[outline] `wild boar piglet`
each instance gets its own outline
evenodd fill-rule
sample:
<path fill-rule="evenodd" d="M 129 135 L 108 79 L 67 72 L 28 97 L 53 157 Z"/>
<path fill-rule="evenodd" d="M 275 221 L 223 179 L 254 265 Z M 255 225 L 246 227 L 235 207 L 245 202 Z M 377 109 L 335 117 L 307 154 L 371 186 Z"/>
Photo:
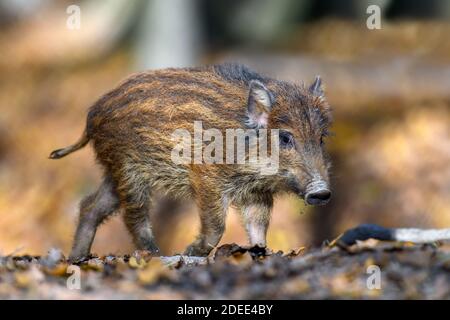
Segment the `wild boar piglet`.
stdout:
<path fill-rule="evenodd" d="M 137 248 L 158 254 L 159 250 L 154 238 L 150 217 L 161 197 L 178 203 L 193 201 L 198 208 L 200 216 L 200 232 L 196 239 L 185 251 L 186 255 L 206 256 L 219 242 L 225 229 L 225 218 L 228 207 L 232 206 L 239 210 L 251 245 L 266 246 L 266 235 L 275 196 L 282 193 L 294 193 L 311 205 L 322 205 L 329 201 L 331 194 L 328 174 L 330 163 L 325 153 L 324 142 L 331 120 L 331 111 L 323 93 L 319 76 L 310 86 L 295 84 L 261 75 L 242 65 L 228 63 L 195 68 L 165 69 L 134 74 L 96 101 L 89 109 L 85 131 L 79 141 L 72 145 L 52 152 L 49 158 L 59 159 L 91 142 L 104 173 L 103 181 L 98 190 L 81 201 L 79 220 L 70 259 L 76 261 L 88 255 L 98 226 L 118 209 L 122 209 L 125 223 Z M 264 172 L 267 164 L 259 161 L 247 161 L 254 150 L 259 155 L 263 135 L 267 135 L 267 153 L 276 168 L 270 172 Z M 187 148 L 181 158 L 186 161 L 174 161 L 174 150 L 180 147 L 180 140 L 176 133 L 187 133 L 182 145 Z M 227 146 L 211 148 L 212 142 L 221 138 Z M 214 161 L 197 161 L 200 147 L 200 160 L 206 160 L 204 152 L 208 151 Z M 230 152 L 229 140 L 231 132 L 235 135 Z M 244 161 L 236 161 L 243 147 Z M 244 142 L 239 144 L 239 136 L 244 132 Z M 203 131 L 200 135 L 194 131 L 200 126 Z"/>

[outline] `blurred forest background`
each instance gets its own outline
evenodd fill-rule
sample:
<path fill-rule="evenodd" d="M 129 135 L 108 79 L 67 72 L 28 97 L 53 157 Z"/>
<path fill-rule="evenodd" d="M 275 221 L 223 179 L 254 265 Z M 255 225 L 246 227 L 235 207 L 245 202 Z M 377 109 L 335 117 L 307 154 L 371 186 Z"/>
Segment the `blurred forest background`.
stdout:
<path fill-rule="evenodd" d="M 269 248 L 282 250 L 317 245 L 360 223 L 377 223 L 385 226 L 450 227 L 450 1 L 364 0 L 319 1 L 305 0 L 215 0 L 153 0 L 63 1 L 41 0 L 0 0 L 0 254 L 43 254 L 51 247 L 59 247 L 68 252 L 76 225 L 78 201 L 98 187 L 101 173 L 90 147 L 59 161 L 47 160 L 48 155 L 53 149 L 71 144 L 79 137 L 85 125 L 86 110 L 98 97 L 132 72 L 146 69 L 195 65 L 233 60 L 242 62 L 257 70 L 285 80 L 310 82 L 317 73 L 323 77 L 328 98 L 334 109 L 334 136 L 327 142 L 334 164 L 332 171 L 333 198 L 329 205 L 319 208 L 305 207 L 301 201 L 293 198 L 278 199 L 268 237 Z M 157 237 L 164 254 L 179 252 L 196 236 L 199 218 L 192 212 L 178 217 L 156 216 Z M 123 254 L 133 250 L 130 239 L 119 216 L 113 218 L 99 229 L 93 249 L 98 254 Z M 237 214 L 229 213 L 224 242 L 247 243 Z M 382 13 L 381 30 L 370 30 L 366 27 L 367 7 L 370 3 L 379 5 Z M 74 4 L 81 9 L 81 29 L 70 30 L 67 26 L 67 7 Z"/>

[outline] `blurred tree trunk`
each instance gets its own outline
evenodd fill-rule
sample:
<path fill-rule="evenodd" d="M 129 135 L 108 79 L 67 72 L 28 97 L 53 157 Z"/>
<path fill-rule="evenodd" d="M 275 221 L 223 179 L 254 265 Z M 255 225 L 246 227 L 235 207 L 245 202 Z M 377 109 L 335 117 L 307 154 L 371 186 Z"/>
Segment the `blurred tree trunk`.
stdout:
<path fill-rule="evenodd" d="M 153 0 L 146 3 L 135 41 L 136 68 L 140 70 L 143 69 L 151 69 L 169 67 L 182 67 L 195 65 L 199 62 L 202 49 L 202 33 L 199 12 L 199 4 L 197 0 L 167 0 L 163 1 Z"/>

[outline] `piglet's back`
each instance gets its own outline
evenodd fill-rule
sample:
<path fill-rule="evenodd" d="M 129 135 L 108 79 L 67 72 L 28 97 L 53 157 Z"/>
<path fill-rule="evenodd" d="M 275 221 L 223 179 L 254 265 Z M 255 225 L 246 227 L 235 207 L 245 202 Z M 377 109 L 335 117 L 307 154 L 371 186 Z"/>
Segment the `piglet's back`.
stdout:
<path fill-rule="evenodd" d="M 199 68 L 171 69 L 144 72 L 132 75 L 112 90 L 100 98 L 89 110 L 87 122 L 87 133 L 93 139 L 106 133 L 120 129 L 124 130 L 141 131 L 145 128 L 161 131 L 168 133 L 177 128 L 191 128 L 194 121 L 202 121 L 205 125 L 217 128 L 236 127 L 241 127 L 239 122 L 245 115 L 245 106 L 248 89 L 244 82 L 232 81 L 216 71 L 215 66 Z"/>
<path fill-rule="evenodd" d="M 108 167 L 129 164 L 129 159 L 146 166 L 145 161 L 168 162 L 175 142 L 171 138 L 171 134 L 177 129 L 186 129 L 193 133 L 194 121 L 201 121 L 204 129 L 215 128 L 220 130 L 242 128 L 245 118 L 248 93 L 248 81 L 259 75 L 249 73 L 246 68 L 239 65 L 217 65 L 200 68 L 168 69 L 133 74 L 114 89 L 103 96 L 90 108 L 87 120 L 87 134 L 93 143 L 98 159 Z"/>

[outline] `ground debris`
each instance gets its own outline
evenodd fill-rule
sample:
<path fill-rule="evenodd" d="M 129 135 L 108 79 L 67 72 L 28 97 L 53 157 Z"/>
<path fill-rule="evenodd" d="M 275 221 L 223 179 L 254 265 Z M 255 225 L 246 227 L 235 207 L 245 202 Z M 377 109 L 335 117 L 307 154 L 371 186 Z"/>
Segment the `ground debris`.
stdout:
<path fill-rule="evenodd" d="M 60 250 L 53 249 L 44 257 L 22 256 L 0 256 L 0 299 L 191 299 L 334 299 L 430 299 L 450 299 L 450 245 L 420 245 L 383 241 L 365 240 L 346 247 L 331 246 L 312 249 L 300 248 L 287 253 L 279 252 L 274 253 L 267 249 L 244 247 L 234 244 L 227 244 L 219 247 L 210 258 L 178 255 L 167 257 L 154 257 L 148 252 L 138 251 L 126 256 L 111 255 L 100 257 L 93 255 L 75 266 L 69 264 Z M 373 285 L 374 270 L 379 270 L 379 286 Z M 69 285 L 76 283 L 73 278 L 79 275 L 79 286 Z"/>

